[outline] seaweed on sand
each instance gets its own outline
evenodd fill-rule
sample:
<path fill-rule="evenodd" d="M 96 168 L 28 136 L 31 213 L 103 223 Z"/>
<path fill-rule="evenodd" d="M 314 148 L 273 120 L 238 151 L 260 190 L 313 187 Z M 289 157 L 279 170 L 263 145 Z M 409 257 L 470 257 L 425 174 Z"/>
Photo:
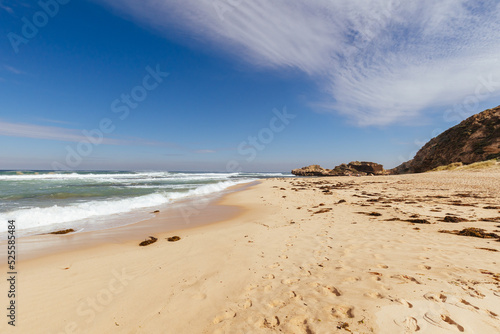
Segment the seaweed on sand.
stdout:
<path fill-rule="evenodd" d="M 407 219 L 409 220 L 405 220 L 411 223 L 420 224 L 431 224 L 428 220 L 424 219 Z"/>
<path fill-rule="evenodd" d="M 452 216 L 448 215 L 444 217 L 443 221 L 446 222 L 455 223 L 468 221 L 467 219 L 454 216 Z"/>
<path fill-rule="evenodd" d="M 333 209 L 329 208 L 325 208 L 314 212 L 313 214 L 317 214 L 330 212 Z"/>
<path fill-rule="evenodd" d="M 472 227 L 470 227 L 464 229 L 460 231 L 456 230 L 455 231 L 443 230 L 438 231 L 441 233 L 448 233 L 458 235 L 475 237 L 482 238 L 498 238 L 500 241 L 500 236 L 494 233 L 486 233 L 484 229 Z"/>
<path fill-rule="evenodd" d="M 69 229 L 61 230 L 48 233 L 50 234 L 59 235 L 71 233 L 76 231 L 75 230 L 71 228 Z"/>
<path fill-rule="evenodd" d="M 148 240 L 143 241 L 138 245 L 141 246 L 146 246 L 156 242 L 158 239 L 152 236 L 150 236 Z"/>

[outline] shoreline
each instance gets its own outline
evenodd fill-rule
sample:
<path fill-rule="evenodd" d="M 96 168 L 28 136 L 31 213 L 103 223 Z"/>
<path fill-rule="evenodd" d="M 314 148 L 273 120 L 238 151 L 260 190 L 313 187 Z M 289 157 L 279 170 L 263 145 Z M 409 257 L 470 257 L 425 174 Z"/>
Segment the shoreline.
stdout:
<path fill-rule="evenodd" d="M 234 192 L 243 190 L 258 184 L 259 180 L 246 182 L 229 187 L 218 193 L 211 194 L 207 196 L 199 196 L 169 203 L 156 207 L 152 207 L 150 211 L 159 210 L 160 212 L 149 218 L 137 222 L 115 227 L 57 235 L 49 234 L 40 234 L 17 238 L 17 247 L 23 251 L 17 256 L 22 261 L 35 259 L 56 254 L 62 252 L 67 252 L 83 250 L 108 244 L 119 244 L 137 240 L 138 243 L 149 236 L 149 234 L 162 233 L 172 233 L 178 231 L 187 230 L 228 220 L 233 218 L 240 214 L 243 209 L 238 207 L 222 205 L 221 203 L 225 197 Z M 0 258 L 1 263 L 6 263 L 6 254 L 1 253 Z M 6 247 L 7 240 L 0 241 L 0 247 Z"/>
<path fill-rule="evenodd" d="M 19 328 L 25 333 L 49 332 L 64 333 L 145 333 L 168 332 L 191 333 L 231 333 L 248 332 L 323 333 L 351 331 L 355 333 L 410 333 L 418 330 L 422 333 L 474 332 L 494 333 L 500 330 L 500 275 L 497 269 L 500 244 L 495 240 L 440 233 L 439 230 L 481 227 L 492 233 L 500 222 L 481 220 L 500 216 L 499 209 L 486 209 L 500 203 L 500 171 L 460 173 L 446 172 L 400 176 L 267 179 L 242 191 L 233 192 L 221 199 L 220 205 L 242 207 L 241 213 L 221 222 L 175 232 L 181 239 L 175 242 L 164 240 L 173 233 L 157 233 L 158 242 L 139 248 L 138 240 L 55 254 L 23 262 L 19 266 Z M 450 214 L 468 220 L 456 223 L 441 222 L 442 218 Z M 0 331 L 7 331 L 7 323 L 0 323 Z M 0 291 L 6 291 L 6 283 L 0 282 Z"/>

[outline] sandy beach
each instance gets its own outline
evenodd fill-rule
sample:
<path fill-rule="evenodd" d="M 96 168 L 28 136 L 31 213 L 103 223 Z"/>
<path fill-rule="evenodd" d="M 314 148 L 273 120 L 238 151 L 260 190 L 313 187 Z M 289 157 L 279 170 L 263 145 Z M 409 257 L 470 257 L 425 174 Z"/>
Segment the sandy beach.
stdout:
<path fill-rule="evenodd" d="M 216 204 L 238 209 L 219 222 L 194 228 L 168 232 L 135 229 L 136 239 L 110 243 L 24 260 L 18 264 L 17 322 L 15 329 L 2 320 L 0 327 L 2 333 L 341 333 L 500 333 L 500 243 L 496 237 L 486 238 L 458 235 L 463 229 L 471 227 L 484 229 L 484 233 L 500 233 L 500 168 L 476 171 L 448 171 L 394 176 L 269 179 L 224 197 Z M 159 239 L 145 248 L 138 245 L 151 235 Z M 9 290 L 5 279 L 0 282 L 0 292 Z M 67 241 L 71 235 L 49 236 Z M 177 235 L 181 239 L 172 243 L 166 239 Z M 163 218 L 159 216 L 149 221 L 150 226 Z M 201 217 L 206 207 L 195 210 Z M 2 293 L 3 306 L 7 303 L 6 293 Z"/>

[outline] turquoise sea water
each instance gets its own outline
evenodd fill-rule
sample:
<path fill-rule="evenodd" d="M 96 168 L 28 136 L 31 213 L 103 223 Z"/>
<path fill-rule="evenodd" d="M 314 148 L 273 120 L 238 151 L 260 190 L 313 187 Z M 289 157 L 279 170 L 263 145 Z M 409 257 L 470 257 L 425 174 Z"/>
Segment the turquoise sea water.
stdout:
<path fill-rule="evenodd" d="M 81 227 L 81 229 L 99 229 L 99 224 L 105 227 L 109 220 L 127 216 L 126 221 L 140 220 L 140 212 L 186 198 L 204 196 L 218 193 L 234 185 L 262 178 L 288 176 L 281 173 L 214 173 L 102 171 L 55 172 L 50 171 L 0 171 L 0 223 L 0 233 L 7 231 L 7 220 L 15 220 L 18 231 L 23 235 L 27 235 L 67 228 Z"/>

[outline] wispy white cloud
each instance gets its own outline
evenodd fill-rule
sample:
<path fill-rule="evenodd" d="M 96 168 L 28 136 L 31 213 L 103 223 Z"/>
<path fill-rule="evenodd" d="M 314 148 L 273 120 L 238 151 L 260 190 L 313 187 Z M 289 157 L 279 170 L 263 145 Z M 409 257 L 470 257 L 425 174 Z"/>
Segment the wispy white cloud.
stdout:
<path fill-rule="evenodd" d="M 25 74 L 24 72 L 13 67 L 8 65 L 4 65 L 4 67 L 7 71 L 12 73 L 15 74 L 19 75 L 21 74 Z"/>
<path fill-rule="evenodd" d="M 2 9 L 6 11 L 7 12 L 12 15 L 14 13 L 13 9 L 9 6 L 3 3 L 6 2 L 2 0 L 1 2 L 0 0 L 0 9 Z"/>
<path fill-rule="evenodd" d="M 207 40 L 223 50 L 258 66 L 277 68 L 297 68 L 310 75 L 331 98 L 329 105 L 332 110 L 346 115 L 360 125 L 388 124 L 418 117 L 425 109 L 453 104 L 474 93 L 479 77 L 486 78 L 491 75 L 500 82 L 500 4 L 495 0 L 470 1 L 462 0 L 390 0 L 378 1 L 356 0 L 166 0 L 122 1 L 100 0 L 143 22 L 152 26 L 168 35 L 173 26 L 184 29 L 200 39 Z M 500 92 L 499 86 L 495 92 L 490 92 L 489 98 Z"/>
<path fill-rule="evenodd" d="M 199 150 L 195 150 L 194 153 L 201 154 L 217 153 L 216 152 L 215 150 L 207 149 L 201 149 Z"/>
<path fill-rule="evenodd" d="M 72 129 L 53 126 L 47 126 L 23 123 L 17 123 L 7 122 L 0 120 L 0 136 L 18 137 L 71 142 L 89 141 L 89 139 L 82 130 Z M 176 144 L 156 141 L 152 141 L 140 138 L 133 138 L 119 139 L 103 137 L 100 143 L 104 145 L 128 145 L 151 146 L 157 146 L 172 147 Z M 94 142 L 99 138 L 89 130 L 90 136 L 94 136 Z"/>
<path fill-rule="evenodd" d="M 36 120 L 43 122 L 59 124 L 74 125 L 77 123 L 67 121 L 51 119 L 42 117 L 36 117 Z"/>

